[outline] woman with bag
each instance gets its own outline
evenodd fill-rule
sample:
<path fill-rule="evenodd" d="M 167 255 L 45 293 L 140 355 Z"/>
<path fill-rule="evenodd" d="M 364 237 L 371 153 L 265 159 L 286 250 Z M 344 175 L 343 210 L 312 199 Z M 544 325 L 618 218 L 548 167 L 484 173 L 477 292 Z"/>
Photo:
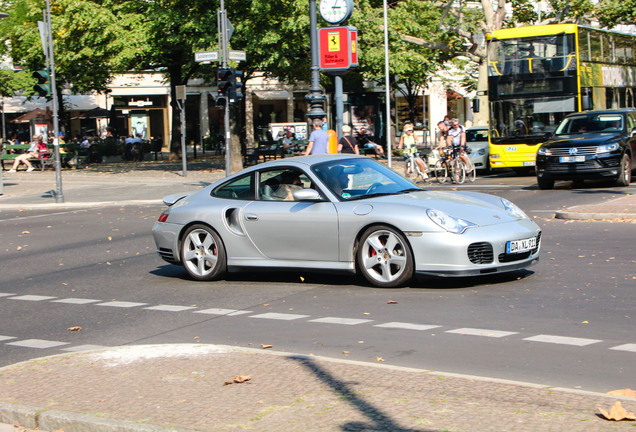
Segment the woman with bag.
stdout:
<path fill-rule="evenodd" d="M 339 141 L 337 149 L 338 153 L 351 154 L 359 154 L 359 150 L 357 141 L 351 134 L 351 127 L 347 125 L 343 125 L 342 128 L 343 136 Z"/>

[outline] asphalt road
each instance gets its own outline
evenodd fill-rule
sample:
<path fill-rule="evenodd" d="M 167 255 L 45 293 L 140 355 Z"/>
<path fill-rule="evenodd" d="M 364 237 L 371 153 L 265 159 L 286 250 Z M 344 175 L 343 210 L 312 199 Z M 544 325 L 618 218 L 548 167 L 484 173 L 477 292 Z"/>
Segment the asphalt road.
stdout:
<path fill-rule="evenodd" d="M 215 343 L 242 346 L 272 345 L 275 350 L 319 355 L 516 380 L 603 392 L 636 385 L 636 340 L 634 336 L 636 297 L 634 293 L 636 224 L 555 220 L 551 213 L 565 207 L 608 199 L 618 189 L 599 187 L 575 189 L 557 187 L 554 191 L 538 191 L 531 178 L 493 177 L 465 186 L 509 198 L 523 209 L 543 228 L 541 263 L 527 270 L 505 275 L 458 279 L 422 279 L 407 288 L 388 290 L 371 288 L 352 276 L 296 273 L 243 273 L 230 275 L 227 280 L 205 284 L 188 280 L 183 269 L 165 263 L 156 255 L 150 229 L 162 208 L 149 206 L 58 211 L 45 210 L 16 212 L 0 211 L 0 264 L 0 365 L 90 347 L 153 343 Z"/>

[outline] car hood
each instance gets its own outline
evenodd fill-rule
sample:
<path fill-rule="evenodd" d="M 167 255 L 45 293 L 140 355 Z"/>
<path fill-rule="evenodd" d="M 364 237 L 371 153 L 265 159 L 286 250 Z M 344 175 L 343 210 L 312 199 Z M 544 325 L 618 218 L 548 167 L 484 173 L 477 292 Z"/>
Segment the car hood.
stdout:
<path fill-rule="evenodd" d="M 620 137 L 620 134 L 608 133 L 600 133 L 598 134 L 582 136 L 578 134 L 566 135 L 561 135 L 557 138 L 553 138 L 543 145 L 545 147 L 552 148 L 596 146 L 615 141 Z"/>
<path fill-rule="evenodd" d="M 357 201 L 357 202 L 370 204 L 375 207 L 386 205 L 391 207 L 391 211 L 396 213 L 401 212 L 412 214 L 414 208 L 419 208 L 424 212 L 428 209 L 440 210 L 454 217 L 462 218 L 480 226 L 486 226 L 519 220 L 519 218 L 507 213 L 502 203 L 501 198 L 491 195 L 474 192 L 428 191 L 422 191 L 403 194 L 386 196 Z"/>

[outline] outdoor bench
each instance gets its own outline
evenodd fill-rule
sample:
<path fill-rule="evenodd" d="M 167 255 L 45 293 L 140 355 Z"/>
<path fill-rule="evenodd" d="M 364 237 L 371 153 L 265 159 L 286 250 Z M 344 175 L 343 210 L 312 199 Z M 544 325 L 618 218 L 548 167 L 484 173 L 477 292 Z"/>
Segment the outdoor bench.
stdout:
<path fill-rule="evenodd" d="M 0 162 L 3 171 L 5 168 L 5 161 L 6 161 L 13 165 L 13 161 L 21 154 L 25 152 L 30 148 L 30 144 L 5 144 L 2 149 L 2 153 L 0 157 Z M 87 156 L 79 155 L 75 149 L 76 145 L 68 143 L 70 144 L 59 144 L 61 160 L 67 164 L 72 160 L 75 167 L 87 162 Z M 48 144 L 49 156 L 44 158 L 34 157 L 29 158 L 29 162 L 38 164 L 43 171 L 47 166 L 54 167 L 55 162 L 54 151 L 54 145 Z"/>

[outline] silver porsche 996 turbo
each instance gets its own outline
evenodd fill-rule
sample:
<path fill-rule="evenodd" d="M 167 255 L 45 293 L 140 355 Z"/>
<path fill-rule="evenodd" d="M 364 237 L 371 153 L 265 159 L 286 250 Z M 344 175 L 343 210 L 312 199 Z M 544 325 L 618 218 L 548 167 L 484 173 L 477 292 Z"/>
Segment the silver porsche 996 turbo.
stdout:
<path fill-rule="evenodd" d="M 281 159 L 253 166 L 193 193 L 172 195 L 164 198 L 167 208 L 160 216 L 152 231 L 159 255 L 168 262 L 184 266 L 188 274 L 195 280 L 213 280 L 222 278 L 225 272 L 253 268 L 306 269 L 328 271 L 343 271 L 361 274 L 370 284 L 381 287 L 396 287 L 406 285 L 415 274 L 442 276 L 470 276 L 512 271 L 528 267 L 538 262 L 541 236 L 540 228 L 512 203 L 496 196 L 466 191 L 430 191 L 421 189 L 383 165 L 363 156 L 325 155 Z"/>

